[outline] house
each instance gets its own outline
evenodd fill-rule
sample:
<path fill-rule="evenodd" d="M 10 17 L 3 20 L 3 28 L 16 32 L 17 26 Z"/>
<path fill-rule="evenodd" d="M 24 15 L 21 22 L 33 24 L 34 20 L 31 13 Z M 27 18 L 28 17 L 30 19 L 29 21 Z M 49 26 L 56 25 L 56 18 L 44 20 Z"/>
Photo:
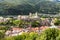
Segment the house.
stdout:
<path fill-rule="evenodd" d="M 0 17 L 0 22 L 4 22 L 4 18 L 2 17 Z"/>
<path fill-rule="evenodd" d="M 39 32 L 43 31 L 49 27 L 46 26 L 41 26 L 43 27 L 39 27 L 31 28 L 33 27 L 29 28 L 26 28 L 26 29 L 14 27 L 10 30 L 7 30 L 5 34 L 7 35 L 5 36 L 15 36 L 20 35 L 24 32 L 34 32 L 41 33 Z"/>
<path fill-rule="evenodd" d="M 5 34 L 8 36 L 14 36 L 19 35 L 20 31 L 21 33 L 23 29 L 21 28 L 12 28 L 11 30 L 7 30 Z"/>
<path fill-rule="evenodd" d="M 17 19 L 19 20 L 24 19 L 34 19 L 39 18 L 37 11 L 35 14 L 31 13 L 28 14 L 30 15 L 18 15 Z"/>
<path fill-rule="evenodd" d="M 26 15 L 18 15 L 18 19 L 17 17 L 18 20 L 24 19 L 28 19 L 30 17 Z"/>
<path fill-rule="evenodd" d="M 41 25 L 40 30 L 44 31 L 46 29 L 50 27 L 47 26 L 42 26 Z"/>

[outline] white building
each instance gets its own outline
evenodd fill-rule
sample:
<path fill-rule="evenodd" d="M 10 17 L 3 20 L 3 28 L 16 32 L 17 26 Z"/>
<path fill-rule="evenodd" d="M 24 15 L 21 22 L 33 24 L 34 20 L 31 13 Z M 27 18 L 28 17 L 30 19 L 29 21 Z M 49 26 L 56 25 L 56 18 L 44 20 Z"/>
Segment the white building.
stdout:
<path fill-rule="evenodd" d="M 18 20 L 23 19 L 25 19 L 32 18 L 30 19 L 39 18 L 37 11 L 35 14 L 29 13 L 29 15 L 18 15 L 18 19 L 17 17 Z"/>
<path fill-rule="evenodd" d="M 35 19 L 33 18 L 39 18 L 37 11 L 35 14 L 29 13 L 29 18 Z"/>
<path fill-rule="evenodd" d="M 0 17 L 0 22 L 4 22 L 4 18 L 2 17 Z"/>
<path fill-rule="evenodd" d="M 25 15 L 18 15 L 18 20 L 22 19 L 26 19 L 30 17 L 26 15 Z"/>
<path fill-rule="evenodd" d="M 21 19 L 21 15 L 18 15 L 18 18 L 16 19 L 20 20 Z"/>

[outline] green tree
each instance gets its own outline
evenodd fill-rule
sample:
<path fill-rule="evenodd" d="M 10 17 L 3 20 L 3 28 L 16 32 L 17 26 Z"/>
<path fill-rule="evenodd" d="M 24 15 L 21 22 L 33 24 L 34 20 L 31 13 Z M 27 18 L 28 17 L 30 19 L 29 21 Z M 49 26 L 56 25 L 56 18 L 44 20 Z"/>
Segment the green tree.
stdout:
<path fill-rule="evenodd" d="M 31 21 L 31 26 L 34 27 L 38 27 L 40 24 L 40 22 L 38 21 L 33 21 L 32 23 Z"/>
<path fill-rule="evenodd" d="M 55 21 L 54 24 L 56 25 L 60 25 L 60 20 L 59 19 Z"/>
<path fill-rule="evenodd" d="M 15 40 L 14 37 L 5 37 L 4 40 Z"/>
<path fill-rule="evenodd" d="M 37 36 L 38 38 L 38 33 L 32 32 L 29 34 L 31 40 L 36 40 Z"/>
<path fill-rule="evenodd" d="M 39 40 L 56 40 L 56 39 L 60 34 L 60 30 L 58 29 L 52 28 L 50 28 L 44 31 L 40 34 Z"/>
<path fill-rule="evenodd" d="M 56 39 L 56 40 L 60 40 L 60 34 Z"/>
<path fill-rule="evenodd" d="M 23 22 L 22 20 L 16 20 L 12 22 L 16 25 L 16 26 L 21 27 Z"/>
<path fill-rule="evenodd" d="M 5 31 L 1 30 L 0 31 L 0 40 L 4 39 L 5 33 Z"/>

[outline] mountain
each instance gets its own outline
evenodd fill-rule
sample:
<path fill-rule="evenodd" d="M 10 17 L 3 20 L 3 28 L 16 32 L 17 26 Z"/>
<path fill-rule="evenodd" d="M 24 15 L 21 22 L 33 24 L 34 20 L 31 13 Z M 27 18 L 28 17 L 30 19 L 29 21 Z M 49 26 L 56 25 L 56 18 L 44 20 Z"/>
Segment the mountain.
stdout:
<path fill-rule="evenodd" d="M 55 1 L 56 0 L 0 0 L 0 15 L 16 15 L 23 14 L 21 15 L 26 14 L 24 15 L 31 13 L 29 12 L 35 13 L 36 12 L 46 14 L 56 14 L 60 12 L 60 3 Z"/>

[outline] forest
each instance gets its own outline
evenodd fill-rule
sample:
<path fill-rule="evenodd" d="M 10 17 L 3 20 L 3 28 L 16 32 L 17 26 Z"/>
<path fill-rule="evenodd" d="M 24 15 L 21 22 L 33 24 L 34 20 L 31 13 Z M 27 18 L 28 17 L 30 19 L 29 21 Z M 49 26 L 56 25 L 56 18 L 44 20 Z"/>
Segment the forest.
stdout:
<path fill-rule="evenodd" d="M 60 13 L 60 2 L 53 1 L 49 1 L 45 0 L 46 1 L 42 0 L 9 0 L 11 1 L 7 0 L 1 0 L 0 3 L 0 15 L 28 15 L 30 13 L 35 13 L 36 12 L 44 14 L 56 14 Z"/>

